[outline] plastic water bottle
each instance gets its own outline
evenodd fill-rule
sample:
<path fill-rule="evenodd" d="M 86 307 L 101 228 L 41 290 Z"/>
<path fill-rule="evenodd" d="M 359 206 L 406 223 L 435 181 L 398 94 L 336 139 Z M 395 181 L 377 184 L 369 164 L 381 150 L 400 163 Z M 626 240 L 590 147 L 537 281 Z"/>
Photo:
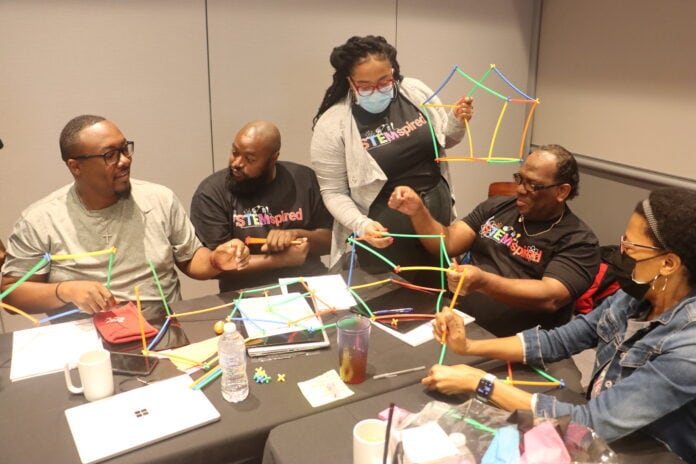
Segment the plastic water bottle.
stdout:
<path fill-rule="evenodd" d="M 234 323 L 229 322 L 224 325 L 224 331 L 219 340 L 218 347 L 219 363 L 222 370 L 222 384 L 221 389 L 223 398 L 229 402 L 239 402 L 243 400 L 248 396 L 249 390 L 248 379 L 246 369 L 246 351 L 243 339 L 240 333 L 238 332 Z"/>

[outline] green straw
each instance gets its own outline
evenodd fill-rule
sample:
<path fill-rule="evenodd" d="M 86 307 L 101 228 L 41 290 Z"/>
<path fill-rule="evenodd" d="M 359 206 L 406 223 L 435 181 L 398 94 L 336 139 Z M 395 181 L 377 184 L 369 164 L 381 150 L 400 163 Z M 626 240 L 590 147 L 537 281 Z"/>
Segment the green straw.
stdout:
<path fill-rule="evenodd" d="M 407 238 L 442 238 L 442 236 L 438 234 L 423 235 L 417 234 L 406 234 L 396 233 L 382 232 L 383 237 L 384 236 L 394 237 Z"/>
<path fill-rule="evenodd" d="M 349 237 L 348 240 L 350 243 L 354 243 L 359 246 L 368 251 L 378 258 L 382 260 L 386 263 L 390 265 L 394 271 L 397 267 L 398 266 L 385 257 L 371 248 L 355 240 L 351 237 Z"/>
<path fill-rule="evenodd" d="M 222 369 L 218 367 L 216 371 L 213 371 L 213 373 L 209 375 L 209 377 L 204 380 L 200 383 L 194 386 L 192 390 L 199 390 L 201 389 L 219 377 L 222 373 Z"/>
<path fill-rule="evenodd" d="M 332 323 L 330 324 L 324 325 L 317 328 L 312 329 L 312 331 L 315 331 L 322 330 L 334 327 L 338 324 L 336 323 Z"/>
<path fill-rule="evenodd" d="M 482 81 L 477 81 L 468 75 L 459 68 L 457 66 L 457 72 L 464 77 L 473 83 L 476 87 L 469 93 L 473 95 L 473 90 L 479 87 L 491 94 L 499 98 L 504 100 L 508 100 L 508 97 L 506 97 L 497 92 L 494 91 L 483 84 L 483 81 L 493 68 L 490 68 L 481 80 Z"/>
<path fill-rule="evenodd" d="M 276 284 L 265 287 L 254 289 L 247 289 L 243 290 L 240 294 L 240 299 L 241 297 L 241 293 L 257 293 L 279 288 L 280 287 L 299 282 L 299 278 L 297 281 L 290 282 L 287 284 Z"/>
<path fill-rule="evenodd" d="M 481 87 L 490 74 L 494 69 L 494 68 L 495 67 L 491 66 L 489 68 L 484 74 L 479 81 L 475 83 L 475 85 L 470 91 L 467 95 L 468 97 L 472 97 L 473 95 L 479 87 Z M 456 69 L 459 69 L 458 65 Z"/>
<path fill-rule="evenodd" d="M 442 299 L 444 295 L 445 292 L 440 292 L 440 293 L 438 296 L 436 303 L 436 313 L 438 313 L 441 311 Z"/>
<path fill-rule="evenodd" d="M 534 370 L 540 375 L 548 380 L 552 382 L 561 383 L 561 381 L 555 378 L 549 374 L 542 370 L 532 366 L 529 366 Z"/>
<path fill-rule="evenodd" d="M 462 420 L 466 423 L 479 430 L 487 432 L 494 435 L 498 432 L 496 430 L 485 425 L 471 418 L 465 417 L 455 412 L 455 411 L 451 409 L 446 413 L 455 419 Z"/>
<path fill-rule="evenodd" d="M 109 255 L 109 259 L 107 273 L 106 288 L 110 290 L 111 280 L 111 276 L 114 258 L 114 252 L 113 252 Z"/>
<path fill-rule="evenodd" d="M 374 315 L 368 306 L 365 302 L 353 289 L 349 288 L 348 289 L 351 293 L 362 305 L 369 315 L 370 317 L 374 317 Z"/>
<path fill-rule="evenodd" d="M 0 300 L 2 300 L 15 289 L 45 265 L 47 264 L 50 258 L 47 258 L 48 255 L 44 255 L 40 261 L 31 269 L 23 276 L 13 284 L 6 290 L 0 294 Z"/>
<path fill-rule="evenodd" d="M 446 347 L 447 349 L 446 343 L 442 343 L 441 352 L 438 363 L 439 365 L 443 364 L 444 359 L 446 352 Z"/>
<path fill-rule="evenodd" d="M 496 434 L 496 430 L 484 425 L 477 421 L 471 418 L 463 418 L 464 422 L 479 430 L 487 432 L 494 435 Z"/>
<path fill-rule="evenodd" d="M 439 144 L 438 144 L 434 130 L 428 111 L 424 108 L 423 114 L 425 115 L 430 132 L 433 144 L 433 148 L 435 155 L 435 159 L 439 159 Z"/>
<path fill-rule="evenodd" d="M 167 315 L 171 316 L 171 312 L 169 308 L 162 288 L 157 274 L 153 264 L 152 260 L 148 260 L 149 266 L 154 277 L 154 279 L 159 290 L 160 295 Z"/>

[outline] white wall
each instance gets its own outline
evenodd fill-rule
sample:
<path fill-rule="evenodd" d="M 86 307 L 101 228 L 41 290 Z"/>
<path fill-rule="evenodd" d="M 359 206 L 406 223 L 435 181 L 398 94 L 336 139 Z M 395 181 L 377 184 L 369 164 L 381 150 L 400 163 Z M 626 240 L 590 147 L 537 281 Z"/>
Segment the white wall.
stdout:
<path fill-rule="evenodd" d="M 535 122 L 535 144 L 554 138 L 576 153 L 690 179 L 696 178 L 696 172 L 691 135 L 696 123 L 696 92 L 694 88 L 696 73 L 693 46 L 696 41 L 696 3 L 692 0 L 665 0 L 658 2 L 650 0 L 555 0 L 544 2 L 542 20 L 537 89 L 548 111 L 540 112 Z"/>
<path fill-rule="evenodd" d="M 580 156 L 581 172 L 580 196 L 570 204 L 575 212 L 593 228 L 602 244 L 616 244 L 636 203 L 646 197 L 651 189 L 665 185 L 675 185 L 696 189 L 696 165 L 691 135 L 696 123 L 695 102 L 696 63 L 692 58 L 692 45 L 696 40 L 696 3 L 690 0 L 667 0 L 660 2 L 645 0 L 554 0 L 543 2 L 537 76 L 537 90 L 542 102 L 534 122 L 533 144 L 559 143 Z"/>

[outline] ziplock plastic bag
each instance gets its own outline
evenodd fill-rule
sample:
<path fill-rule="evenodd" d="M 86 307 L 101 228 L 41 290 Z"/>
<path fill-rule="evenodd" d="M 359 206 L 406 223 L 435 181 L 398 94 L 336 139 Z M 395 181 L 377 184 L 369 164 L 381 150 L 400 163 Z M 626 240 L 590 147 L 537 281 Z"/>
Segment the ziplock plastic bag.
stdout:
<path fill-rule="evenodd" d="M 621 464 L 620 459 L 592 429 L 570 421 L 569 417 L 550 419 L 534 418 L 531 411 L 517 411 L 513 414 L 475 399 L 471 399 L 459 405 L 454 406 L 443 402 L 434 401 L 427 403 L 421 411 L 410 415 L 399 424 L 397 432 L 402 430 L 435 422 L 449 435 L 454 433 L 464 435 L 466 447 L 470 450 L 477 463 L 481 462 L 498 431 L 506 427 L 516 426 L 521 437 L 515 446 L 512 430 L 503 434 L 494 445 L 494 449 L 486 459 L 500 458 L 500 460 L 485 460 L 483 464 L 515 464 L 525 462 L 529 464 L 549 463 L 558 464 L 564 462 L 574 464 Z M 555 443 L 555 446 L 564 447 L 564 451 L 556 450 L 554 461 L 542 460 L 551 456 L 551 451 L 547 450 L 538 459 L 535 452 L 547 442 Z M 403 449 L 399 443 L 394 454 L 394 463 L 404 463 Z M 523 435 L 543 423 L 546 423 L 527 440 Z M 527 452 L 526 461 L 515 461 L 516 457 Z M 563 456 L 569 457 L 570 461 L 563 461 Z M 518 448 L 515 450 L 506 450 L 507 447 Z M 541 439 L 536 433 L 541 433 Z M 554 439 L 552 433 L 558 438 Z"/>
<path fill-rule="evenodd" d="M 425 425 L 429 422 L 436 422 L 448 435 L 455 433 L 464 435 L 466 439 L 466 445 L 478 463 L 492 441 L 496 430 L 510 424 L 506 421 L 510 413 L 473 399 L 459 405 L 454 406 L 443 402 L 434 401 L 427 403 L 421 411 L 411 415 L 400 424 L 399 430 Z M 396 462 L 403 462 L 403 451 L 399 446 L 395 454 Z"/>
<path fill-rule="evenodd" d="M 533 417 L 532 411 L 516 411 L 510 415 L 509 422 L 516 424 L 519 430 L 525 434 L 542 424 L 549 423 L 543 430 L 550 436 L 552 430 L 562 441 L 572 464 L 619 464 L 621 460 L 600 436 L 588 427 L 577 423 L 571 422 L 569 416 L 550 419 L 538 418 Z M 562 462 L 559 457 L 556 461 L 544 461 L 540 459 L 527 461 L 537 463 L 550 462 L 556 464 Z M 525 451 L 528 445 L 525 438 L 524 443 Z M 530 445 L 538 448 L 540 444 Z M 531 458 L 530 454 L 527 459 Z"/>

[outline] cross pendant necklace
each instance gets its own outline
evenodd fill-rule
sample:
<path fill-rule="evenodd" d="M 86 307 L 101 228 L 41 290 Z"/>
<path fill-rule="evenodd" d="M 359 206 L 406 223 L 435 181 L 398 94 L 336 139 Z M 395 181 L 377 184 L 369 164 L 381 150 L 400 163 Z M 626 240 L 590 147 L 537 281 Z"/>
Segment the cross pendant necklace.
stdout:
<path fill-rule="evenodd" d="M 108 248 L 112 236 L 108 231 L 108 224 L 105 229 L 106 229 L 104 234 L 101 236 L 105 239 L 106 245 Z"/>

